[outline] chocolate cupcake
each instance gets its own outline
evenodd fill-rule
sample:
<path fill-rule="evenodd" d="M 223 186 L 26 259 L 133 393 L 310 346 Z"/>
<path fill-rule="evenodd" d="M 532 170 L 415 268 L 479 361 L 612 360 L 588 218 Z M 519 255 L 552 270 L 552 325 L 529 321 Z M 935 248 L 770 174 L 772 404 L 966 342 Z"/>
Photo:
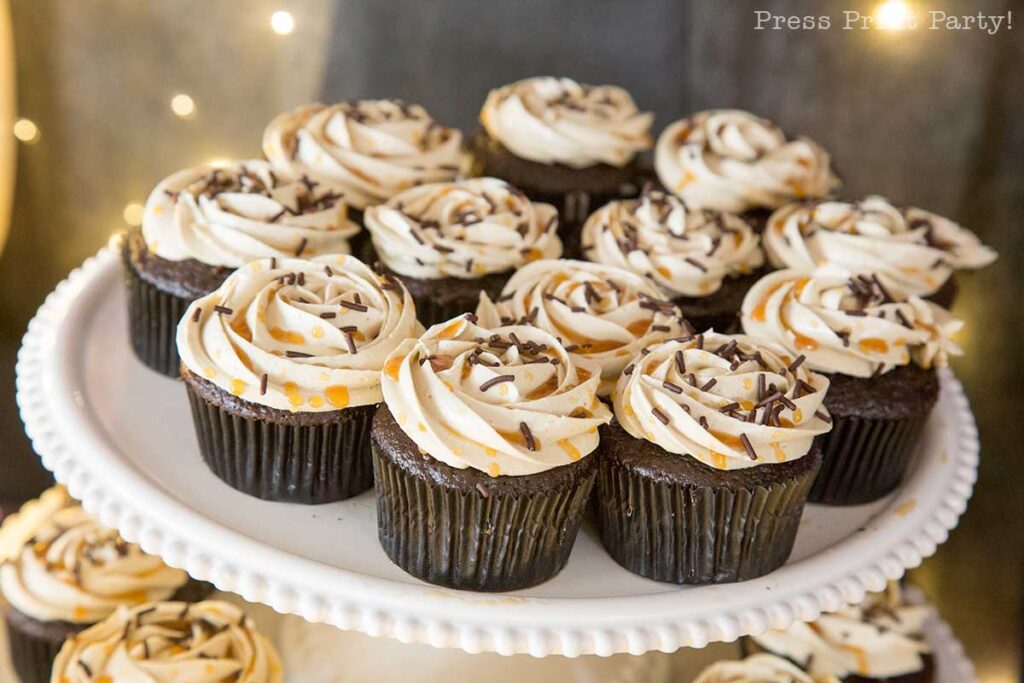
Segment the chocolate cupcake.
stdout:
<path fill-rule="evenodd" d="M 54 662 L 51 683 L 82 683 L 136 681 L 173 681 L 182 683 L 224 681 L 235 683 L 284 683 L 284 673 L 280 658 L 273 644 L 259 632 L 250 618 L 239 608 L 227 602 L 212 600 L 190 604 L 181 602 L 154 602 L 131 609 L 122 608 L 105 620 L 66 642 Z"/>
<path fill-rule="evenodd" d="M 144 554 L 137 545 L 124 542 L 115 531 L 102 526 L 67 495 L 62 487 L 54 487 L 24 506 L 20 512 L 7 519 L 0 531 L 0 590 L 6 603 L 4 610 L 12 663 L 23 683 L 45 683 L 50 680 L 51 666 L 64 640 L 105 619 L 119 608 L 164 599 L 201 599 L 212 590 L 208 585 L 193 581 L 183 571 L 166 566 L 159 558 Z"/>
<path fill-rule="evenodd" d="M 869 196 L 859 201 L 821 201 L 796 203 L 779 208 L 770 217 L 764 239 L 765 249 L 773 267 L 809 270 L 826 263 L 833 263 L 855 273 L 876 273 L 882 281 L 911 294 L 928 298 L 948 309 L 952 305 L 956 290 L 954 275 L 956 270 L 980 268 L 993 262 L 997 255 L 971 232 L 946 218 L 914 207 L 898 208 L 881 196 Z"/>
<path fill-rule="evenodd" d="M 790 661 L 774 655 L 761 653 L 753 655 L 737 661 L 719 661 L 704 669 L 692 683 L 830 683 L 826 681 L 817 681 Z"/>
<path fill-rule="evenodd" d="M 826 197 L 836 190 L 840 183 L 831 166 L 829 154 L 818 144 L 805 137 L 790 138 L 775 123 L 741 110 L 723 109 L 700 112 L 671 124 L 659 136 L 655 150 L 655 170 L 664 187 L 684 200 L 689 207 L 715 209 L 744 215 L 758 231 L 762 230 L 770 211 L 798 199 Z"/>
<path fill-rule="evenodd" d="M 552 205 L 530 202 L 521 192 L 504 181 L 493 178 L 478 178 L 459 182 L 424 185 L 405 191 L 384 204 L 366 210 L 365 220 L 375 250 L 385 270 L 401 279 L 413 296 L 420 320 L 428 326 L 474 310 L 481 292 L 497 296 L 515 269 L 530 261 L 561 256 L 563 246 L 556 232 L 558 216 Z"/>
<path fill-rule="evenodd" d="M 744 649 L 749 652 L 766 652 L 786 659 L 806 670 L 816 680 L 844 683 L 931 683 L 935 676 L 935 662 L 924 636 L 924 624 L 933 611 L 928 606 L 906 604 L 897 582 L 890 582 L 885 592 L 868 594 L 862 604 L 845 607 L 837 612 L 824 615 L 813 623 L 797 623 L 787 630 L 770 630 L 760 635 L 744 639 Z"/>
<path fill-rule="evenodd" d="M 205 166 L 179 171 L 159 183 L 147 199 L 141 231 L 132 229 L 121 242 L 128 299 L 130 340 L 136 356 L 147 366 L 170 377 L 177 377 L 180 363 L 174 344 L 175 328 L 189 302 L 216 289 L 233 270 L 255 259 L 349 252 L 349 241 L 360 228 L 348 218 L 348 207 L 338 193 L 322 187 L 310 178 L 287 180 L 274 173 L 265 160 L 236 161 L 223 166 Z"/>
<path fill-rule="evenodd" d="M 811 494 L 811 501 L 839 505 L 867 503 L 892 492 L 903 480 L 927 418 L 938 397 L 939 383 L 934 366 L 946 364 L 947 355 L 961 353 L 949 337 L 963 325 L 941 307 L 882 283 L 878 275 L 855 275 L 833 265 L 810 271 L 782 270 L 767 275 L 748 292 L 741 314 L 745 333 L 783 345 L 788 352 L 816 371 L 829 374 L 832 386 L 824 402 L 834 422 L 832 431 L 818 439 L 823 453 L 823 466 Z"/>
<path fill-rule="evenodd" d="M 384 202 L 403 191 L 417 185 L 454 180 L 459 170 L 462 136 L 458 130 L 441 126 L 419 105 L 409 105 L 399 100 L 360 100 L 329 105 L 312 104 L 278 115 L 267 127 L 263 136 L 263 151 L 275 171 L 287 177 L 307 176 L 341 194 L 349 205 L 359 211 Z"/>
<path fill-rule="evenodd" d="M 476 325 L 471 314 L 431 327 L 421 338 L 404 342 L 387 361 L 382 379 L 384 402 L 373 423 L 373 443 L 380 543 L 394 564 L 424 581 L 453 588 L 486 591 L 509 591 L 538 584 L 559 573 L 569 557 L 594 480 L 599 426 L 610 420 L 610 410 L 596 397 L 600 368 L 592 361 L 573 357 L 550 333 L 528 326 L 489 327 Z"/>
<path fill-rule="evenodd" d="M 500 177 L 522 189 L 533 200 L 554 204 L 561 216 L 560 233 L 569 256 L 578 257 L 579 231 L 591 211 L 613 199 L 637 195 L 642 182 L 637 155 L 651 147 L 650 129 L 653 115 L 639 112 L 630 95 L 620 87 L 583 85 L 566 78 L 538 77 L 524 80 L 490 91 L 480 115 L 482 127 L 473 134 L 467 144 L 470 175 Z"/>
<path fill-rule="evenodd" d="M 725 583 L 748 580 L 768 573 L 784 564 L 791 552 L 806 499 L 821 460 L 812 440 L 829 429 L 829 417 L 821 407 L 829 381 L 790 359 L 782 348 L 746 337 L 707 333 L 684 340 L 673 340 L 645 349 L 624 372 L 613 395 L 616 421 L 603 430 L 596 499 L 601 540 L 613 559 L 633 573 L 659 581 L 681 584 Z"/>
<path fill-rule="evenodd" d="M 514 324 L 529 324 L 548 331 L 575 356 L 597 362 L 601 370 L 600 396 L 609 396 L 624 368 L 646 346 L 693 331 L 674 305 L 667 300 L 649 279 L 624 269 L 590 262 L 567 260 L 546 260 L 531 263 L 519 270 L 495 300 L 481 294 L 477 315 L 482 325 L 492 327 Z"/>
<path fill-rule="evenodd" d="M 202 456 L 214 473 L 233 488 L 262 499 L 306 503 L 324 503 L 345 499 L 372 487 L 369 433 L 373 413 L 381 399 L 380 372 L 388 355 L 404 340 L 422 332 L 411 296 L 397 280 L 377 275 L 353 256 L 333 255 L 311 259 L 269 259 L 252 262 L 232 275 L 218 290 L 192 304 L 178 327 L 177 344 Z"/>
<path fill-rule="evenodd" d="M 714 329 L 719 332 L 736 332 L 739 325 L 738 314 L 745 293 L 760 276 L 764 260 L 759 237 L 746 222 L 733 214 L 712 210 L 693 210 L 674 195 L 646 188 L 639 199 L 613 201 L 592 214 L 584 226 L 582 235 L 583 253 L 588 260 L 625 269 L 650 278 L 680 309 L 684 317 L 698 330 Z"/>

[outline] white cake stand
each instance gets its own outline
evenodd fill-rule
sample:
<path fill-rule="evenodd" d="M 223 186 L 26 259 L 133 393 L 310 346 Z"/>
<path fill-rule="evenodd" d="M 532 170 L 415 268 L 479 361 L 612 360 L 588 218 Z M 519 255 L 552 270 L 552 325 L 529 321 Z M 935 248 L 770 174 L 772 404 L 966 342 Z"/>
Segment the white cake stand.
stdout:
<path fill-rule="evenodd" d="M 451 591 L 419 582 L 390 563 L 378 544 L 372 491 L 346 502 L 314 507 L 263 502 L 234 491 L 210 473 L 200 458 L 184 390 L 178 383 L 149 371 L 133 357 L 126 335 L 125 304 L 117 253 L 106 247 L 76 270 L 50 295 L 29 326 L 17 363 L 18 402 L 27 432 L 47 469 L 105 523 L 172 565 L 253 601 L 344 629 L 471 652 L 528 653 L 536 656 L 629 653 L 697 647 L 818 617 L 881 587 L 933 553 L 963 513 L 976 477 L 978 442 L 975 424 L 962 388 L 951 372 L 942 371 L 942 394 L 929 422 L 913 470 L 900 490 L 875 504 L 849 508 L 807 507 L 790 563 L 768 576 L 739 584 L 680 588 L 639 578 L 616 566 L 587 529 L 579 537 L 567 567 L 554 579 L 538 587 L 502 595 Z"/>

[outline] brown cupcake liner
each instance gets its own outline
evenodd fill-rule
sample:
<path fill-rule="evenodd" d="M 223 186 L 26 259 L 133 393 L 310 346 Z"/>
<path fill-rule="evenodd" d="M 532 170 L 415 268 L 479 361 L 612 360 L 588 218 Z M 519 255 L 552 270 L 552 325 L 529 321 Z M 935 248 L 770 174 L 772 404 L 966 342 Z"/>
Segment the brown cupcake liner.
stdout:
<path fill-rule="evenodd" d="M 179 377 L 180 361 L 176 346 L 176 331 L 178 323 L 192 300 L 162 291 L 139 276 L 129 259 L 124 255 L 124 270 L 128 304 L 129 334 L 132 348 L 138 359 L 148 367 L 166 376 L 174 378 Z"/>
<path fill-rule="evenodd" d="M 468 491 L 424 479 L 401 467 L 374 443 L 373 450 L 377 504 L 379 540 L 390 559 L 406 572 L 426 582 L 451 588 L 491 592 L 516 590 L 536 585 L 554 577 L 566 564 L 581 523 L 596 473 L 595 466 L 578 481 L 562 487 L 546 488 L 530 494 L 484 493 L 478 490 Z"/>
<path fill-rule="evenodd" d="M 203 459 L 216 476 L 236 490 L 264 500 L 310 504 L 319 504 L 345 500 L 373 487 L 373 475 L 370 457 L 370 427 L 376 405 L 359 406 L 345 409 L 346 416 L 343 420 L 318 424 L 295 424 L 242 416 L 207 400 L 197 393 L 191 382 L 185 382 Z"/>
<path fill-rule="evenodd" d="M 810 467 L 797 476 L 768 485 L 735 488 L 706 486 L 661 480 L 647 468 L 629 468 L 612 457 L 604 457 L 600 463 L 596 489 L 598 527 L 603 545 L 616 562 L 631 572 L 658 581 L 679 584 L 703 584 L 738 582 L 765 575 L 783 565 L 791 553 L 806 498 L 818 467 Z M 814 452 L 804 457 L 818 457 Z"/>
<path fill-rule="evenodd" d="M 64 635 L 55 633 L 50 637 L 30 634 L 24 631 L 12 617 L 7 609 L 5 614 L 11 665 L 22 683 L 49 683 L 53 663 L 65 640 Z"/>
<path fill-rule="evenodd" d="M 620 193 L 592 193 L 579 190 L 567 193 L 555 194 L 535 191 L 523 188 L 531 200 L 551 204 L 558 210 L 559 220 L 557 231 L 563 245 L 563 258 L 572 259 L 582 259 L 586 258 L 581 240 L 582 229 L 587 219 L 592 213 L 613 200 L 632 197 L 639 193 L 639 186 L 635 186 L 635 192 Z"/>
<path fill-rule="evenodd" d="M 875 419 L 832 414 L 833 422 L 831 431 L 815 439 L 824 454 L 822 467 L 810 491 L 809 502 L 831 505 L 854 505 L 872 502 L 887 495 L 901 484 L 913 460 L 916 445 L 923 431 L 928 412 L 903 419 Z"/>
<path fill-rule="evenodd" d="M 39 622 L 23 614 L 15 614 L 13 608 L 9 606 L 4 610 L 11 662 L 22 683 L 50 683 L 53 663 L 67 638 L 88 628 L 93 624 L 74 624 L 67 622 Z M 211 584 L 195 580 L 190 578 L 170 599 L 175 601 L 198 602 L 209 596 L 214 590 Z"/>

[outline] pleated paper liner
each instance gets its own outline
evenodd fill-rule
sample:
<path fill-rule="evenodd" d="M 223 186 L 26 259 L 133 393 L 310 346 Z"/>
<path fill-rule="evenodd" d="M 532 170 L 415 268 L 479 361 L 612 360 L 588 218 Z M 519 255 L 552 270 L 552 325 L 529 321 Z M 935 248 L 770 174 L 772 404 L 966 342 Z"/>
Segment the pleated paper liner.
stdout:
<path fill-rule="evenodd" d="M 177 378 L 179 374 L 180 360 L 176 346 L 176 326 L 192 300 L 162 291 L 139 276 L 125 249 L 123 253 L 125 283 L 127 290 L 129 333 L 132 348 L 138 359 L 148 367 L 168 377 Z"/>
<path fill-rule="evenodd" d="M 394 429 L 385 437 L 375 425 L 373 444 L 379 539 L 384 551 L 397 566 L 423 581 L 451 588 L 481 591 L 509 591 L 536 585 L 554 577 L 566 564 L 580 526 L 596 472 L 595 456 L 589 456 L 566 467 L 573 470 L 552 475 L 551 471 L 519 478 L 511 485 L 474 470 L 456 470 L 436 461 L 412 465 L 409 460 L 421 457 L 409 437 L 395 438 Z M 434 467 L 435 477 L 426 470 Z"/>
<path fill-rule="evenodd" d="M 370 454 L 370 428 L 375 405 L 359 406 L 326 413 L 289 413 L 260 406 L 251 410 L 239 410 L 235 397 L 186 371 L 185 382 L 203 458 L 215 475 L 236 490 L 264 500 L 311 504 L 322 504 L 346 499 L 372 488 L 373 476 Z"/>
<path fill-rule="evenodd" d="M 94 624 L 75 624 L 67 622 L 41 622 L 15 611 L 13 607 L 7 606 L 4 610 L 12 665 L 22 683 L 50 683 L 53 662 L 67 638 L 81 632 Z M 198 602 L 209 596 L 213 591 L 213 585 L 190 579 L 169 599 L 175 601 Z"/>
<path fill-rule="evenodd" d="M 921 670 L 897 676 L 882 678 L 875 678 L 852 674 L 843 678 L 841 683 L 933 683 L 936 679 L 936 664 L 935 657 L 930 653 L 922 653 L 921 657 L 923 666 Z M 739 640 L 741 655 L 745 658 L 756 654 L 767 653 L 773 654 L 789 661 L 798 667 L 803 668 L 801 664 L 781 653 L 775 653 L 763 647 L 753 639 L 749 637 L 744 637 Z"/>
<path fill-rule="evenodd" d="M 833 414 L 833 430 L 815 439 L 823 454 L 822 468 L 811 489 L 809 498 L 811 502 L 832 505 L 854 505 L 868 503 L 883 497 L 897 488 L 902 482 L 914 458 L 916 445 L 923 432 L 928 413 L 902 419 L 873 419 Z"/>
<path fill-rule="evenodd" d="M 703 584 L 736 582 L 763 576 L 783 565 L 791 553 L 809 489 L 821 461 L 817 451 L 789 463 L 761 465 L 747 470 L 720 472 L 689 457 L 668 453 L 651 443 L 633 438 L 618 425 L 609 425 L 602 431 L 602 453 L 596 487 L 599 534 L 608 553 L 628 571 L 658 581 L 679 584 Z"/>

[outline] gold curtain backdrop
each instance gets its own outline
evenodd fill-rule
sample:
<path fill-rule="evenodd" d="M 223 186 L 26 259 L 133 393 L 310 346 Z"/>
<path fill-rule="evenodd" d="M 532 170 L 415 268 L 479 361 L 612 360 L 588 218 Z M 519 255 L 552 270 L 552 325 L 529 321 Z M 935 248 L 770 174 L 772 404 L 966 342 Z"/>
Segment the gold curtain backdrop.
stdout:
<path fill-rule="evenodd" d="M 974 658 L 984 683 L 1020 681 L 1024 520 L 1017 511 L 1023 474 L 1019 378 L 1024 377 L 1022 296 L 1024 188 L 1024 44 L 1017 29 L 989 35 L 981 31 L 755 31 L 754 12 L 769 3 L 777 14 L 840 16 L 847 6 L 811 0 L 704 2 L 696 0 L 519 0 L 507 3 L 455 0 L 11 0 L 12 47 L 6 9 L 0 2 L 0 124 L 9 132 L 16 117 L 33 121 L 38 133 L 18 145 L 11 134 L 0 139 L 0 455 L 0 506 L 41 490 L 49 478 L 33 458 L 14 405 L 13 370 L 18 343 L 33 312 L 58 280 L 141 215 L 141 205 L 157 180 L 177 169 L 213 159 L 258 156 L 262 129 L 275 114 L 303 103 L 367 97 L 399 97 L 424 104 L 438 120 L 470 129 L 488 88 L 526 76 L 561 73 L 584 81 L 627 86 L 641 106 L 656 111 L 658 130 L 680 115 L 706 107 L 739 106 L 778 120 L 788 131 L 805 132 L 833 152 L 850 195 L 876 192 L 947 215 L 971 228 L 1001 253 L 996 265 L 964 278 L 956 313 L 968 322 L 960 340 L 967 354 L 953 363 L 975 406 L 982 438 L 983 463 L 974 500 L 948 543 L 911 576 L 938 605 Z M 921 10 L 997 14 L 1016 6 L 1011 0 L 980 0 L 966 9 L 954 0 L 906 0 Z M 848 7 L 870 14 L 882 0 L 849 0 Z M 13 187 L 10 231 L 4 230 Z"/>

